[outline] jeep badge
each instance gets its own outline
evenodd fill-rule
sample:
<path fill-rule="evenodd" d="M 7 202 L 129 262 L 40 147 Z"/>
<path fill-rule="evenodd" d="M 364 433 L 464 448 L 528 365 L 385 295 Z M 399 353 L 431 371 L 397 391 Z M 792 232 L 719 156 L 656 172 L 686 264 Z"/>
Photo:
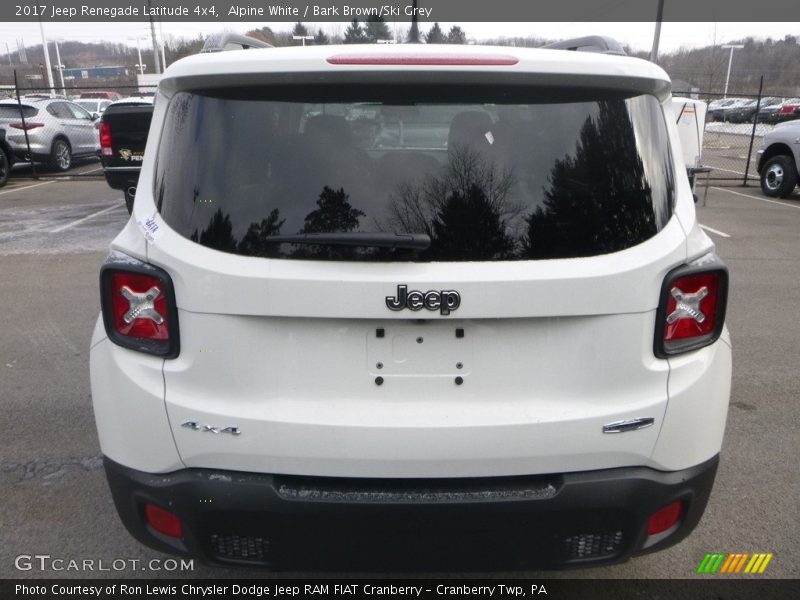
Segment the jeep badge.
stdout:
<path fill-rule="evenodd" d="M 387 307 L 393 311 L 400 311 L 407 308 L 413 311 L 418 311 L 424 308 L 431 311 L 439 310 L 441 315 L 448 315 L 459 307 L 461 302 L 460 294 L 456 291 L 452 290 L 446 290 L 438 291 L 432 290 L 425 292 L 415 290 L 408 292 L 407 285 L 397 285 L 397 296 L 387 296 L 385 299 Z"/>

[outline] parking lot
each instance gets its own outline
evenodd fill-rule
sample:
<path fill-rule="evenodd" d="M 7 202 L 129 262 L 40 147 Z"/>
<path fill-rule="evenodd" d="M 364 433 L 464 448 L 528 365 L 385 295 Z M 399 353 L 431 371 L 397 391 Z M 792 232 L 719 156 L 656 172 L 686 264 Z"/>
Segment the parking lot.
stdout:
<path fill-rule="evenodd" d="M 110 241 L 128 219 L 120 193 L 108 188 L 103 180 L 33 181 L 16 178 L 0 192 L 0 397 L 4 439 L 0 447 L 0 577 L 177 576 L 210 577 L 253 576 L 259 573 L 213 569 L 197 565 L 192 573 L 154 571 L 145 566 L 150 559 L 165 557 L 138 544 L 128 534 L 117 517 L 104 477 L 91 406 L 88 366 L 89 341 L 99 310 L 97 274 Z M 797 520 L 800 474 L 796 461 L 800 451 L 800 375 L 800 319 L 796 318 L 800 300 L 800 194 L 781 202 L 765 198 L 756 187 L 709 188 L 705 206 L 698 207 L 699 215 L 732 272 L 728 321 L 734 344 L 733 389 L 721 464 L 709 506 L 699 528 L 679 546 L 614 567 L 545 574 L 549 577 L 636 578 L 691 578 L 706 552 L 770 552 L 776 554 L 764 576 L 788 578 L 800 575 L 800 527 Z M 119 571 L 20 571 L 15 568 L 16 556 L 42 554 L 69 560 L 141 560 L 140 566 Z M 79 168 L 98 168 L 96 162 Z M 513 573 L 536 577 L 540 573 Z"/>

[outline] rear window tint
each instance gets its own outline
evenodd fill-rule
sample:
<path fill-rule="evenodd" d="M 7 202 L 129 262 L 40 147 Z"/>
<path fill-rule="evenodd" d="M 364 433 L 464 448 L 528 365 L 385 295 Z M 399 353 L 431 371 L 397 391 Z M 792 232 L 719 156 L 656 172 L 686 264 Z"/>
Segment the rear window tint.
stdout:
<path fill-rule="evenodd" d="M 213 91 L 177 93 L 170 101 L 158 156 L 155 189 L 157 205 L 167 223 L 184 236 L 204 246 L 242 255 L 297 259 L 453 261 L 496 261 L 591 256 L 622 250 L 647 240 L 664 227 L 672 213 L 673 176 L 664 116 L 657 98 L 647 95 L 630 96 L 618 91 L 436 86 L 329 86 Z M 423 233 L 431 237 L 430 248 L 423 250 L 275 243 L 269 236 L 353 232 Z"/>
<path fill-rule="evenodd" d="M 13 104 L 7 104 L 5 105 L 0 105 L 0 119 L 19 119 L 21 111 L 24 117 L 27 118 L 36 116 L 39 112 L 37 108 L 23 104 L 20 110 L 20 106 Z"/>

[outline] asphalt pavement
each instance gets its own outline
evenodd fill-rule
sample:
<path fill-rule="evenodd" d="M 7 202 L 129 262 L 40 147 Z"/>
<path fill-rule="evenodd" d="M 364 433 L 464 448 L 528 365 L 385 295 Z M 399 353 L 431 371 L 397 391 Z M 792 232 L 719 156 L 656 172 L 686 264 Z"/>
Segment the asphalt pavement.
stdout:
<path fill-rule="evenodd" d="M 0 193 L 0 408 L 3 438 L 0 451 L 0 577 L 237 577 L 271 576 L 262 572 L 214 569 L 196 565 L 193 571 L 150 570 L 149 560 L 168 558 L 141 546 L 130 537 L 118 519 L 104 477 L 91 404 L 88 369 L 88 344 L 99 309 L 97 274 L 111 240 L 128 219 L 120 192 L 110 190 L 103 181 L 82 180 L 41 182 L 15 180 Z M 695 533 L 674 548 L 615 566 L 557 573 L 471 573 L 478 577 L 691 578 L 706 552 L 771 552 L 775 555 L 763 577 L 799 577 L 800 531 L 798 520 L 800 433 L 800 344 L 800 319 L 795 315 L 800 304 L 800 194 L 782 202 L 765 199 L 756 187 L 711 188 L 699 215 L 732 272 L 728 319 L 734 345 L 733 392 L 720 468 L 706 514 Z M 18 570 L 20 555 L 46 555 L 67 560 L 92 561 L 93 570 Z M 119 560 L 129 561 L 122 570 L 97 571 L 99 562 Z"/>

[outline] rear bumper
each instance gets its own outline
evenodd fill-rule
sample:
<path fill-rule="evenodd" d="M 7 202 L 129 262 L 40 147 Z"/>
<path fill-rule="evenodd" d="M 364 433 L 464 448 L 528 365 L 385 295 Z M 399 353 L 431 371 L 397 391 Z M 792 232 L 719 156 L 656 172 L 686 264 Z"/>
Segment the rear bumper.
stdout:
<path fill-rule="evenodd" d="M 129 188 L 135 188 L 138 182 L 141 167 L 113 166 L 108 166 L 106 158 L 101 156 L 101 162 L 103 163 L 104 175 L 109 186 L 113 189 L 125 190 Z"/>
<path fill-rule="evenodd" d="M 333 570 L 394 569 L 503 569 L 580 567 L 622 562 L 634 555 L 666 548 L 685 538 L 698 524 L 707 503 L 718 465 L 718 456 L 683 471 L 667 472 L 637 467 L 538 476 L 448 479 L 350 479 L 260 474 L 190 468 L 166 474 L 151 474 L 130 469 L 105 458 L 105 469 L 117 510 L 130 533 L 144 544 L 169 553 L 196 557 L 209 564 Z M 144 520 L 144 503 L 154 503 L 180 516 L 184 536 L 178 541 L 155 532 Z M 653 513 L 676 500 L 685 503 L 681 520 L 671 529 L 654 537 L 647 534 L 647 521 Z"/>

